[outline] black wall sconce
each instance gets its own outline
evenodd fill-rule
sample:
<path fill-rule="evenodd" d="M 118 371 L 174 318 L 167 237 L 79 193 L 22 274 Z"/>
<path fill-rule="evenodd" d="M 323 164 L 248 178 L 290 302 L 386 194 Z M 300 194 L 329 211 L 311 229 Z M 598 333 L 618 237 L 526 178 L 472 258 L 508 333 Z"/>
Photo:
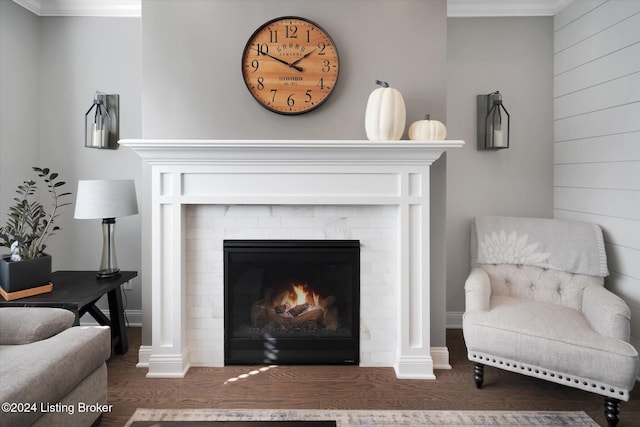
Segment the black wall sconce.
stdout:
<path fill-rule="evenodd" d="M 93 103 L 85 115 L 85 147 L 103 149 L 117 149 L 119 137 L 119 95 L 115 94 L 105 94 L 96 92 Z"/>
<path fill-rule="evenodd" d="M 509 148 L 509 138 L 510 116 L 502 102 L 502 97 L 498 91 L 485 95 L 477 95 L 477 150 L 488 150 Z"/>

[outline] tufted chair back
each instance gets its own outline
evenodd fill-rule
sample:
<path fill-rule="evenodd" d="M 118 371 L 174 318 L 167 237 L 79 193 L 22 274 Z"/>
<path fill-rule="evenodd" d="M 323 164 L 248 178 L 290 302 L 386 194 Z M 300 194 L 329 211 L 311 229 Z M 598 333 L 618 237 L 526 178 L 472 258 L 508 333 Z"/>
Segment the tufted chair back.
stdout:
<path fill-rule="evenodd" d="M 556 304 L 579 310 L 583 308 L 582 300 L 584 289 L 589 286 L 604 286 L 604 277 L 576 274 L 533 266 L 508 264 L 479 264 L 478 266 L 487 272 L 491 281 L 492 295 L 507 296 L 533 300 L 541 302 Z"/>
<path fill-rule="evenodd" d="M 514 264 L 477 264 L 477 257 L 476 224 L 472 221 L 471 228 L 471 260 L 472 266 L 479 267 L 487 272 L 491 281 L 492 295 L 507 296 L 533 300 L 541 302 L 556 304 L 582 311 L 583 293 L 585 288 L 593 285 L 604 287 L 604 277 L 573 273 L 530 265 Z"/>

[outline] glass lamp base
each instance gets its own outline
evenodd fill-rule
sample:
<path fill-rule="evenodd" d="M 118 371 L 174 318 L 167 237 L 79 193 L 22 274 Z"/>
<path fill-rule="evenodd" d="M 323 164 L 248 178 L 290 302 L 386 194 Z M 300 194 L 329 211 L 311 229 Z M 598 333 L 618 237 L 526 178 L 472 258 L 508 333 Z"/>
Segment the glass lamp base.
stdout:
<path fill-rule="evenodd" d="M 120 269 L 118 268 L 111 268 L 113 269 L 102 270 L 98 271 L 97 276 L 99 278 L 111 278 L 116 276 L 120 274 Z"/>
<path fill-rule="evenodd" d="M 103 242 L 103 247 L 100 267 L 97 274 L 97 278 L 108 278 L 116 276 L 120 271 L 117 265 L 115 250 L 115 218 L 106 218 L 102 220 Z"/>

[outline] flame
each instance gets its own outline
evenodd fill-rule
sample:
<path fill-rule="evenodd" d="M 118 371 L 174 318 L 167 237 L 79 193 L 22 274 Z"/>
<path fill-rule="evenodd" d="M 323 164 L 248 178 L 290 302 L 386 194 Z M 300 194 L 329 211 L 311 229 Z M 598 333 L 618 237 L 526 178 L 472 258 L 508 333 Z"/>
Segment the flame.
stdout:
<path fill-rule="evenodd" d="M 296 297 L 295 301 L 295 305 L 300 305 L 306 303 L 307 295 L 307 294 L 302 285 L 294 285 L 293 288 Z"/>
<path fill-rule="evenodd" d="M 320 296 L 314 292 L 310 293 L 305 289 L 307 285 L 303 284 L 292 284 L 292 291 L 287 293 L 287 294 L 280 303 L 289 307 L 293 307 L 307 303 L 319 305 L 319 300 Z"/>

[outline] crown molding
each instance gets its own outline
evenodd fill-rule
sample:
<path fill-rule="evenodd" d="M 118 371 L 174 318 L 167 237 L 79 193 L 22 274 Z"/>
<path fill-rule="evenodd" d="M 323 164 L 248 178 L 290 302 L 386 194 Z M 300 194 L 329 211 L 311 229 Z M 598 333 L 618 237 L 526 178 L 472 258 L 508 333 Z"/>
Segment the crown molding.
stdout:
<path fill-rule="evenodd" d="M 141 17 L 141 0 L 13 0 L 13 1 L 39 16 L 74 16 L 97 17 Z"/>
<path fill-rule="evenodd" d="M 553 16 L 570 4 L 574 0 L 447 0 L 447 17 L 497 17 L 530 16 Z"/>
<path fill-rule="evenodd" d="M 553 16 L 574 0 L 447 0 L 447 17 L 497 17 L 520 16 Z M 141 17 L 141 0 L 12 0 L 39 16 L 83 16 L 106 17 Z"/>

